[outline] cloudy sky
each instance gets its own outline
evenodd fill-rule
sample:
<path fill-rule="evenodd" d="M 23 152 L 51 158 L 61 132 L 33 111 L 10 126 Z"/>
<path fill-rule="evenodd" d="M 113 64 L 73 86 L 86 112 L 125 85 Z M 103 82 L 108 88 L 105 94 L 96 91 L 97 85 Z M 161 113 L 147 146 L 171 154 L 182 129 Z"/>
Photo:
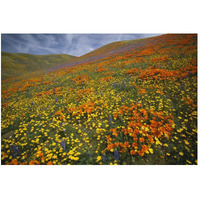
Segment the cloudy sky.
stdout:
<path fill-rule="evenodd" d="M 24 53 L 40 55 L 55 54 L 67 54 L 77 56 L 81 56 L 102 46 L 112 42 L 125 40 L 129 40 L 148 37 L 156 36 L 161 34 L 1 34 L 1 42 L 2 46 L 1 47 L 2 51 L 16 53 Z"/>

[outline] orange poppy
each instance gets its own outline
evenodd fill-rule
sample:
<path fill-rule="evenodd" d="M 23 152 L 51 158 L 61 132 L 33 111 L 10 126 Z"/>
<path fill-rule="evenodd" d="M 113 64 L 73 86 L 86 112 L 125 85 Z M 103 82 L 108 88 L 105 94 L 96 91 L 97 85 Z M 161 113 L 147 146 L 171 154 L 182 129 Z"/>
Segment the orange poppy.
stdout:
<path fill-rule="evenodd" d="M 134 139 L 136 136 L 136 134 L 134 133 L 131 135 Z"/>
<path fill-rule="evenodd" d="M 154 140 L 153 139 L 149 134 L 148 139 L 151 144 L 155 143 L 154 142 Z"/>
<path fill-rule="evenodd" d="M 11 163 L 11 164 L 15 165 L 19 164 L 18 163 L 17 159 L 13 159 Z"/>
<path fill-rule="evenodd" d="M 144 152 L 140 150 L 138 151 L 137 151 L 140 156 L 144 156 Z"/>
<path fill-rule="evenodd" d="M 126 148 L 131 146 L 129 144 L 129 143 L 130 142 L 126 141 L 125 140 L 124 145 Z"/>
<path fill-rule="evenodd" d="M 120 109 L 119 114 L 122 115 L 123 115 L 123 110 Z"/>
<path fill-rule="evenodd" d="M 120 145 L 122 148 L 126 148 L 125 147 L 123 143 L 120 143 Z"/>
<path fill-rule="evenodd" d="M 129 127 L 128 129 L 128 133 L 132 133 L 133 131 L 133 129 Z"/>
<path fill-rule="evenodd" d="M 138 145 L 135 141 L 132 145 L 132 148 L 133 146 L 136 150 L 138 147 Z"/>
<path fill-rule="evenodd" d="M 157 123 L 157 122 L 153 120 L 149 121 L 151 122 L 151 126 L 152 128 L 156 128 L 158 124 Z"/>
<path fill-rule="evenodd" d="M 113 136 L 117 136 L 118 135 L 117 132 L 117 128 L 114 128 L 109 130 L 111 131 Z"/>
<path fill-rule="evenodd" d="M 31 160 L 29 163 L 29 165 L 35 165 L 35 160 Z"/>
<path fill-rule="evenodd" d="M 159 130 L 161 132 L 165 132 L 165 128 L 164 127 L 160 127 Z"/>
<path fill-rule="evenodd" d="M 35 162 L 38 166 L 40 163 L 40 161 L 35 161 Z"/>
<path fill-rule="evenodd" d="M 119 152 L 124 153 L 125 151 L 125 149 L 123 149 Z"/>
<path fill-rule="evenodd" d="M 133 150 L 131 150 L 130 153 L 131 155 L 135 155 L 136 152 Z"/>
<path fill-rule="evenodd" d="M 139 131 L 136 127 L 134 130 L 135 135 L 136 134 L 140 132 Z"/>
<path fill-rule="evenodd" d="M 107 150 L 109 151 L 115 147 L 115 144 L 111 144 L 113 143 L 107 145 Z"/>
<path fill-rule="evenodd" d="M 140 142 L 144 142 L 144 138 L 139 138 Z"/>
<path fill-rule="evenodd" d="M 119 142 L 115 142 L 114 144 L 116 148 L 117 147 L 119 146 Z"/>
<path fill-rule="evenodd" d="M 145 152 L 149 149 L 149 147 L 145 145 L 142 145 L 142 151 Z"/>
<path fill-rule="evenodd" d="M 140 89 L 139 94 L 146 94 L 148 92 L 144 89 Z"/>
<path fill-rule="evenodd" d="M 62 110 L 60 110 L 56 112 L 55 115 L 61 115 L 62 114 Z"/>
<path fill-rule="evenodd" d="M 157 132 L 157 129 L 156 128 L 152 128 L 152 133 L 154 136 Z"/>

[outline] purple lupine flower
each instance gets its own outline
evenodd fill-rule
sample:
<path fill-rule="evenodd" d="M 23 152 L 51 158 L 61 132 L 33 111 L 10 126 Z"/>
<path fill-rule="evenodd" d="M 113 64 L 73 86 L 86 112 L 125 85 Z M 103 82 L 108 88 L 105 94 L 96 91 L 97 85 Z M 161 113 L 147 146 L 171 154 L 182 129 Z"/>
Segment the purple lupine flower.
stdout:
<path fill-rule="evenodd" d="M 117 160 L 119 159 L 119 155 L 117 150 L 115 151 L 114 152 L 114 159 Z"/>
<path fill-rule="evenodd" d="M 90 152 L 89 154 L 87 154 L 88 157 L 92 157 L 91 156 Z"/>
<path fill-rule="evenodd" d="M 181 89 L 184 90 L 185 90 L 185 84 L 183 82 L 181 85 Z"/>
<path fill-rule="evenodd" d="M 19 151 L 16 145 L 14 143 L 13 147 L 13 151 L 17 154 L 19 153 Z"/>
<path fill-rule="evenodd" d="M 124 98 L 122 96 L 121 98 L 121 102 L 124 102 Z"/>
<path fill-rule="evenodd" d="M 106 161 L 107 159 L 106 155 L 103 155 L 102 158 L 103 161 Z"/>
<path fill-rule="evenodd" d="M 66 129 L 63 129 L 63 132 L 66 132 Z"/>
<path fill-rule="evenodd" d="M 122 81 L 124 88 L 125 86 L 125 81 L 123 79 L 123 83 Z"/>
<path fill-rule="evenodd" d="M 65 142 L 63 141 L 62 140 L 61 145 L 62 147 L 65 152 Z"/>
<path fill-rule="evenodd" d="M 101 91 L 101 96 L 102 98 L 103 94 Z"/>
<path fill-rule="evenodd" d="M 111 127 L 112 123 L 112 118 L 113 117 L 109 116 L 109 124 Z"/>
<path fill-rule="evenodd" d="M 186 80 L 188 77 L 188 75 L 186 75 L 185 78 Z"/>
<path fill-rule="evenodd" d="M 33 101 L 31 104 L 32 105 L 34 105 Z"/>
<path fill-rule="evenodd" d="M 56 97 L 55 102 L 57 102 L 57 98 Z"/>

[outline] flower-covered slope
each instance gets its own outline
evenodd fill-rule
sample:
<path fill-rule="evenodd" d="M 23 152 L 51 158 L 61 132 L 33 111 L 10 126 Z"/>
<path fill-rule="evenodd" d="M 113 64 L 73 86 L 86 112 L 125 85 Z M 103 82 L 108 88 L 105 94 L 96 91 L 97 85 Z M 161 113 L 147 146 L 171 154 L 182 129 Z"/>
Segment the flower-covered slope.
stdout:
<path fill-rule="evenodd" d="M 193 34 L 168 34 L 161 36 L 133 41 L 116 42 L 101 48 L 77 59 L 61 69 L 37 76 L 33 75 L 19 80 L 6 80 L 2 82 L 2 108 L 1 129 L 2 133 L 1 160 L 2 164 L 64 164 L 163 164 L 197 164 L 197 35 Z"/>

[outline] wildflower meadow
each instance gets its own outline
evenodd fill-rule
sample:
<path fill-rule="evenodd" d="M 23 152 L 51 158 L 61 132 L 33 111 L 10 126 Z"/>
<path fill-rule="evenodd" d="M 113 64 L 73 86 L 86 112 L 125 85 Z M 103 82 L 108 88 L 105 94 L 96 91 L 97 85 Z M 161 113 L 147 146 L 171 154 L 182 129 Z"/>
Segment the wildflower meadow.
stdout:
<path fill-rule="evenodd" d="M 61 66 L 47 69 L 41 72 L 33 73 L 2 80 L 1 91 L 1 165 L 8 165 L 197 165 L 197 34 L 167 34 L 150 38 L 111 43 L 80 57 L 74 58 Z"/>

